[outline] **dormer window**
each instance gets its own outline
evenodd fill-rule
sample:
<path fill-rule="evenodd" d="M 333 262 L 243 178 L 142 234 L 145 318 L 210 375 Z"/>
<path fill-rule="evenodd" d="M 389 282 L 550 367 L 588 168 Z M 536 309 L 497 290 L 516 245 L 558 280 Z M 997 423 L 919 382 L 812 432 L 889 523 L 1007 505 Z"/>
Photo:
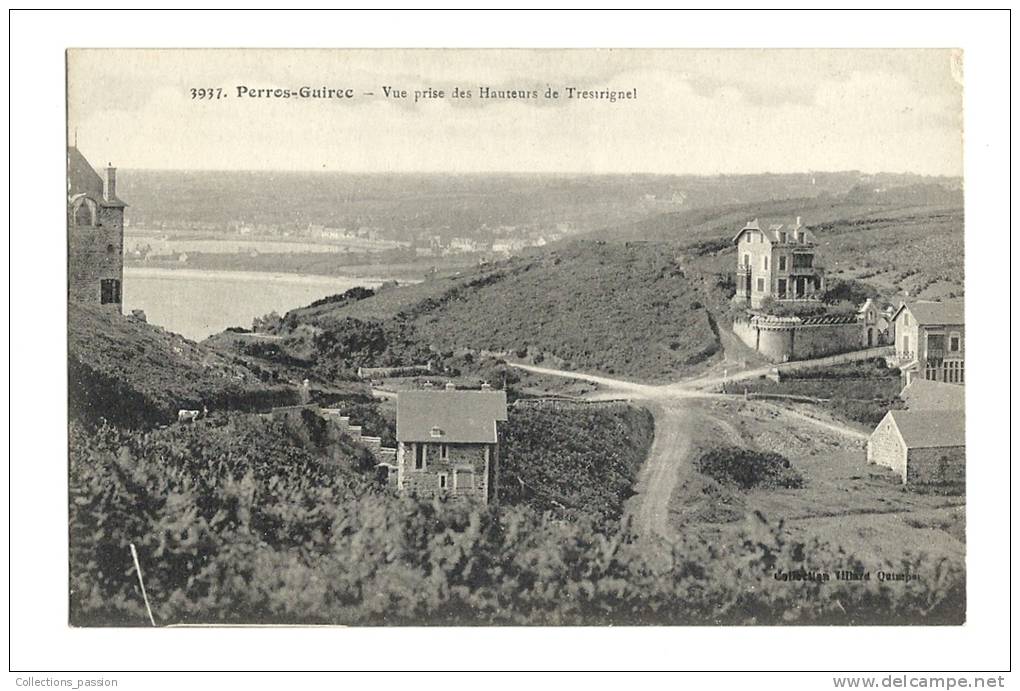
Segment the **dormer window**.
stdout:
<path fill-rule="evenodd" d="M 443 436 L 442 430 L 437 426 L 433 426 L 430 430 L 430 436 L 434 438 L 438 438 Z"/>

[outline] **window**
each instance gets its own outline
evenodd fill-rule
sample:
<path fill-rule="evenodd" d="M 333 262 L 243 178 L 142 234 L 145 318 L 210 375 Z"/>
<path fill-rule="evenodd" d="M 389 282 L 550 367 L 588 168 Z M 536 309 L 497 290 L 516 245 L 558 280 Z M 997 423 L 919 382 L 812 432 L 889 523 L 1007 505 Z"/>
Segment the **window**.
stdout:
<path fill-rule="evenodd" d="M 949 344 L 949 348 L 950 352 L 960 352 L 960 335 L 954 332 L 950 334 Z"/>
<path fill-rule="evenodd" d="M 793 269 L 804 268 L 812 268 L 813 258 L 812 254 L 797 253 L 793 255 Z"/>
<path fill-rule="evenodd" d="M 438 473 L 438 486 L 440 490 L 446 490 L 448 487 L 448 475 L 445 473 Z"/>
<path fill-rule="evenodd" d="M 97 211 L 95 204 L 91 199 L 85 198 L 80 201 L 78 206 L 74 210 L 74 224 L 77 226 L 98 226 Z"/>
<path fill-rule="evenodd" d="M 769 257 L 764 255 L 763 260 L 763 270 L 768 272 L 769 268 Z"/>
<path fill-rule="evenodd" d="M 787 256 L 779 256 L 779 271 L 787 271 Z"/>
<path fill-rule="evenodd" d="M 757 291 L 760 292 L 764 292 L 765 289 L 764 278 L 759 277 L 757 280 Z"/>
<path fill-rule="evenodd" d="M 440 458 L 443 460 L 448 460 L 449 456 L 448 452 L 449 450 L 447 444 L 440 444 Z"/>
<path fill-rule="evenodd" d="M 116 304 L 121 302 L 121 285 L 119 280 L 115 279 L 101 279 L 101 304 Z"/>
<path fill-rule="evenodd" d="M 743 259 L 743 266 L 745 267 L 749 267 L 750 265 L 750 254 L 746 253 L 745 252 Z"/>
<path fill-rule="evenodd" d="M 415 444 L 415 470 L 423 470 L 425 467 L 426 456 L 424 444 Z"/>
<path fill-rule="evenodd" d="M 474 471 L 471 469 L 457 469 L 454 474 L 454 490 L 458 492 L 470 492 L 475 488 Z"/>
<path fill-rule="evenodd" d="M 785 298 L 787 290 L 787 279 L 778 279 L 778 293 L 780 298 Z"/>

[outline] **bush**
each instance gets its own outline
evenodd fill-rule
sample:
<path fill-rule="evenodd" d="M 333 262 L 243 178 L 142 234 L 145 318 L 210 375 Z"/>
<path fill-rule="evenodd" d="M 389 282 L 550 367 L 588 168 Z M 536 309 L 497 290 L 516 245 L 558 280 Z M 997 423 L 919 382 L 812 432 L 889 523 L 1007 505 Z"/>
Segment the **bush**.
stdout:
<path fill-rule="evenodd" d="M 759 488 L 769 489 L 784 488 L 802 488 L 804 483 L 803 476 L 791 466 L 789 460 L 779 454 L 752 450 L 733 446 L 718 446 L 703 451 L 696 459 L 694 465 L 698 471 L 725 485 L 734 485 L 743 490 Z"/>
<path fill-rule="evenodd" d="M 499 498 L 501 502 L 526 504 L 540 510 L 551 510 L 562 516 L 576 517 L 586 515 L 617 521 L 622 514 L 624 501 L 632 495 L 637 472 L 648 454 L 654 433 L 654 422 L 648 410 L 622 406 L 602 408 L 584 404 L 557 404 L 552 406 L 532 405 L 510 407 L 502 444 Z"/>
<path fill-rule="evenodd" d="M 792 540 L 783 526 L 754 514 L 736 541 L 725 545 L 690 535 L 674 543 L 634 535 L 627 526 L 581 515 L 568 522 L 526 506 L 486 507 L 425 502 L 378 493 L 366 476 L 325 462 L 281 428 L 263 429 L 253 421 L 233 418 L 225 435 L 203 425 L 150 436 L 121 434 L 107 427 L 91 438 L 72 428 L 70 503 L 70 615 L 73 625 L 149 625 L 129 550 L 136 546 L 157 625 L 234 623 L 479 625 L 790 624 L 957 624 L 963 622 L 966 586 L 962 566 L 948 560 L 909 554 L 893 564 L 857 557 L 828 542 Z M 837 581 L 831 575 L 838 569 L 923 574 L 921 579 L 890 584 Z M 827 581 L 802 577 L 808 574 L 829 574 Z"/>

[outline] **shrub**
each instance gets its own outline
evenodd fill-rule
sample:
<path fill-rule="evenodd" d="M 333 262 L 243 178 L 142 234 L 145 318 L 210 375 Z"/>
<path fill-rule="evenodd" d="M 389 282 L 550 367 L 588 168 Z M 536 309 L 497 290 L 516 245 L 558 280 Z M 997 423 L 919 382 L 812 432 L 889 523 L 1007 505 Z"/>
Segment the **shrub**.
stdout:
<path fill-rule="evenodd" d="M 802 475 L 792 467 L 788 459 L 779 454 L 759 451 L 733 446 L 716 446 L 703 451 L 696 459 L 694 465 L 698 471 L 725 485 L 735 485 L 743 490 L 759 488 L 771 489 L 782 488 L 801 488 L 804 483 Z"/>
<path fill-rule="evenodd" d="M 654 432 L 654 423 L 648 410 L 622 406 L 607 408 L 567 403 L 553 406 L 531 405 L 511 407 L 504 430 L 500 476 L 500 502 L 527 504 L 541 510 L 551 510 L 562 516 L 576 517 L 586 515 L 615 520 L 622 515 L 624 501 L 632 495 L 637 472 L 647 455 Z"/>

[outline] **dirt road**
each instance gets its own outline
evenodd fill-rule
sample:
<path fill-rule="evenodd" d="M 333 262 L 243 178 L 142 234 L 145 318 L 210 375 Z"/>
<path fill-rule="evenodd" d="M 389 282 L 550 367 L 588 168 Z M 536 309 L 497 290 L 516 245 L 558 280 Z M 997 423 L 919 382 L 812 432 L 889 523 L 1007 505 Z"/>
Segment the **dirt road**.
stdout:
<path fill-rule="evenodd" d="M 693 423 L 689 403 L 680 402 L 671 404 L 650 406 L 655 418 L 655 437 L 647 459 L 639 474 L 635 488 L 637 493 L 629 502 L 627 509 L 634 521 L 634 528 L 639 535 L 657 535 L 668 537 L 670 533 L 668 518 L 669 501 L 681 473 L 690 468 L 689 456 L 691 447 L 688 431 Z"/>
<path fill-rule="evenodd" d="M 649 385 L 601 376 L 530 365 L 511 363 L 514 367 L 540 374 L 581 380 L 597 384 L 603 389 L 585 398 L 591 400 L 625 398 L 646 403 L 655 417 L 655 437 L 647 459 L 639 474 L 635 488 L 637 494 L 628 502 L 627 513 L 633 517 L 635 530 L 641 535 L 670 536 L 669 503 L 674 489 L 686 473 L 692 472 L 692 434 L 710 427 L 733 443 L 740 443 L 740 432 L 728 421 L 697 404 L 707 399 L 743 400 L 743 396 L 717 393 L 708 390 L 729 382 L 759 376 L 768 372 L 770 368 L 764 367 L 728 374 L 691 379 L 664 385 Z M 795 410 L 762 401 L 751 401 L 750 405 L 766 407 L 777 413 L 853 439 L 858 443 L 867 437 L 864 433 L 831 419 L 811 416 Z"/>

